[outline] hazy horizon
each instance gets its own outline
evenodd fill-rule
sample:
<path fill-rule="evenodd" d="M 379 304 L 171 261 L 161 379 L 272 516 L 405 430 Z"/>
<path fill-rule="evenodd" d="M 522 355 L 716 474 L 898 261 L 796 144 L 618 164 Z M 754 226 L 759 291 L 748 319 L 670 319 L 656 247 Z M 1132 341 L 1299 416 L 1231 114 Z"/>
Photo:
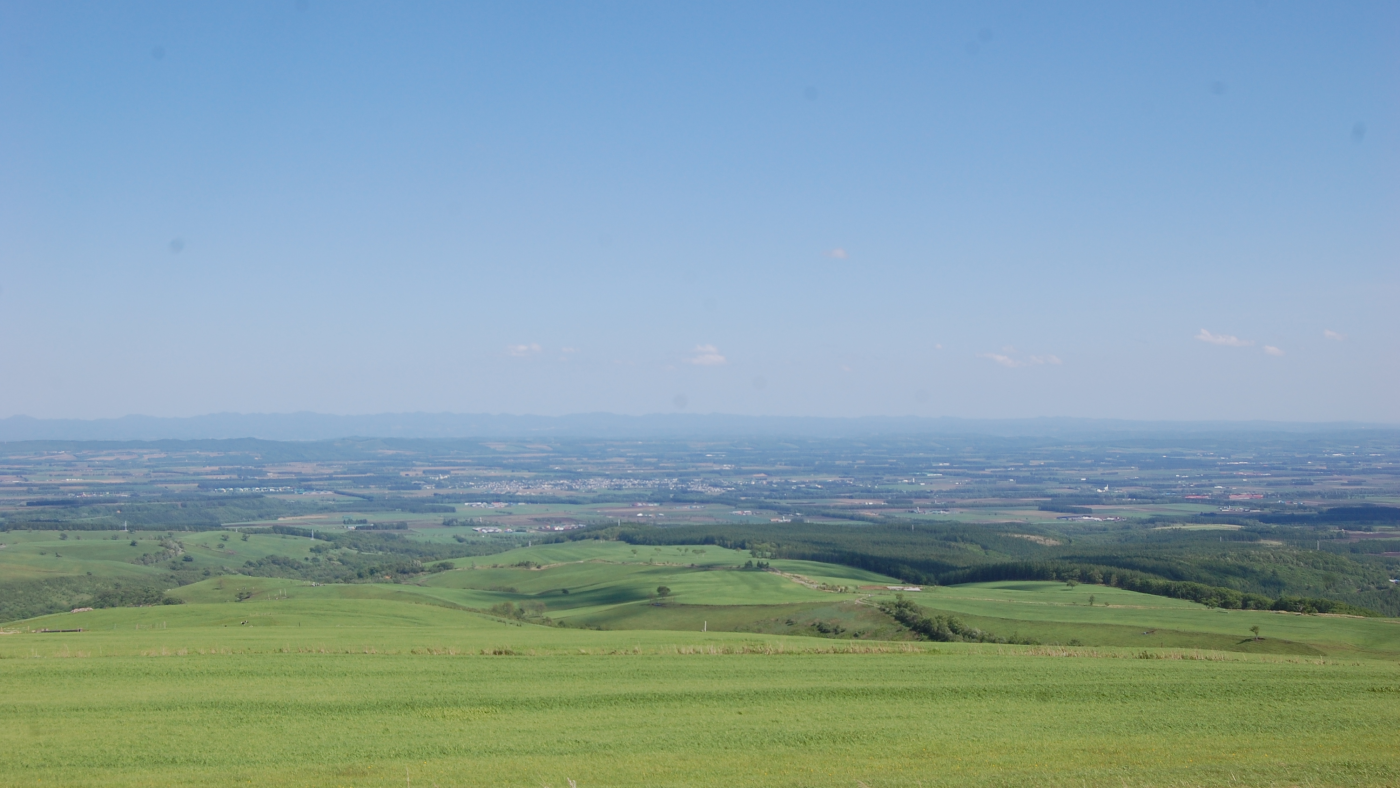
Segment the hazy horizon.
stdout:
<path fill-rule="evenodd" d="M 405 6 L 280 0 L 234 4 L 12 2 L 0 12 L 0 369 L 0 416 L 75 419 L 285 413 L 715 414 L 806 417 L 1101 418 L 1154 421 L 1400 422 L 1400 46 L 1400 7 L 1392 3 L 979 4 L 468 5 L 428 3 Z"/>
<path fill-rule="evenodd" d="M 277 441 L 328 441 L 344 439 L 402 438 L 407 439 L 645 440 L 808 439 L 822 440 L 904 438 L 1033 438 L 1079 440 L 1156 439 L 1212 439 L 1247 436 L 1309 436 L 1332 439 L 1353 438 L 1367 440 L 1397 432 L 1400 425 L 1350 422 L 1204 421 L 1152 421 L 1079 418 L 970 419 L 947 417 L 894 416 L 840 417 L 755 416 L 728 414 L 664 413 L 637 415 L 587 413 L 550 416 L 478 413 L 394 413 L 343 415 L 306 413 L 250 414 L 226 413 L 177 418 L 131 415 L 107 420 L 38 419 L 22 416 L 0 418 L 0 444 L 30 441 L 192 441 L 253 439 Z"/>

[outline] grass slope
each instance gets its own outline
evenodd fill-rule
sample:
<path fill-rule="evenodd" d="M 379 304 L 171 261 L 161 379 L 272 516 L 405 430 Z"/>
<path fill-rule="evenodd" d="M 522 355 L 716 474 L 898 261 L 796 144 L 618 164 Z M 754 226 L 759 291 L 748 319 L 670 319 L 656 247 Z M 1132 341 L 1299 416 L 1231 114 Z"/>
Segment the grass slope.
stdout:
<path fill-rule="evenodd" d="M 1064 648 L 872 641 L 899 633 L 875 607 L 880 591 L 837 594 L 820 585 L 882 585 L 887 578 L 834 566 L 777 560 L 778 573 L 737 570 L 747 553 L 637 550 L 624 545 L 587 543 L 522 549 L 426 577 L 421 584 L 312 585 L 300 580 L 222 576 L 174 590 L 187 604 L 65 613 L 34 619 L 0 638 L 0 786 L 56 784 L 82 786 L 302 784 L 352 786 L 436 785 L 441 786 L 662 786 L 1263 785 L 1363 786 L 1400 783 L 1392 727 L 1400 685 L 1396 621 L 1230 611 L 1102 587 L 993 582 L 910 594 L 928 609 L 951 611 L 1002 634 L 1039 628 L 1044 640 L 1121 641 L 1121 647 Z M 539 626 L 472 611 L 509 600 L 545 602 L 551 616 L 609 631 Z M 842 640 L 814 637 L 813 621 L 843 628 Z M 674 600 L 655 599 L 658 583 L 675 588 Z M 1193 650 L 1217 641 L 1234 652 Z M 38 634 L 32 630 L 80 628 L 83 632 Z M 1256 621 L 1266 640 L 1247 640 Z"/>
<path fill-rule="evenodd" d="M 852 568 L 804 561 L 773 560 L 772 571 L 743 570 L 750 554 L 711 546 L 632 546 L 618 542 L 585 541 L 521 548 L 490 556 L 457 560 L 457 569 L 423 576 L 414 582 L 314 585 L 303 580 L 222 575 L 170 590 L 169 595 L 193 604 L 229 603 L 241 596 L 292 601 L 399 601 L 454 610 L 487 610 L 504 602 L 529 606 L 564 625 L 611 629 L 705 630 L 872 639 L 909 638 L 875 607 L 895 579 Z M 910 598 L 933 612 L 950 613 L 996 635 L 1053 644 L 1126 647 L 1172 647 L 1306 655 L 1400 657 L 1400 620 L 1213 610 L 1195 603 L 1100 586 L 1036 582 L 999 582 L 928 588 Z M 55 534 L 19 534 L 0 556 L 5 579 L 14 567 L 60 561 L 62 573 L 110 563 L 134 577 L 169 577 L 164 568 L 116 561 L 125 554 L 159 549 L 158 536 L 149 536 L 134 548 L 128 542 L 98 538 L 59 540 Z M 311 540 L 275 535 L 234 536 L 226 541 L 214 532 L 179 535 L 194 564 L 222 559 L 233 563 L 278 554 L 311 559 Z M 47 619 L 55 629 L 83 626 L 82 614 Z M 661 585 L 672 591 L 664 600 L 656 592 Z M 1262 639 L 1255 639 L 1250 627 L 1259 626 Z"/>
<path fill-rule="evenodd" d="M 430 785 L 449 786 L 639 786 L 741 786 L 1084 785 L 1394 784 L 1400 776 L 1393 754 L 1393 718 L 1400 679 L 1393 664 L 1232 655 L 1195 660 L 1130 658 L 1137 653 L 955 644 L 888 646 L 730 633 L 589 631 L 506 624 L 482 615 L 404 601 L 270 598 L 260 601 L 106 610 L 50 618 L 88 624 L 88 633 L 0 636 L 0 713 L 0 786 L 55 784 L 81 786 L 300 784 L 358 786 Z"/>
<path fill-rule="evenodd" d="M 1058 582 L 1000 582 L 929 588 L 912 596 L 924 608 L 957 614 L 978 626 L 1004 635 L 1015 632 L 1047 642 L 1067 643 L 1073 639 L 1089 645 L 1194 647 L 1263 652 L 1400 657 L 1400 620 L 1285 613 L 1281 612 L 1210 609 L 1195 603 L 1100 586 L 1080 585 L 1072 588 Z M 1250 627 L 1259 626 L 1262 640 L 1255 640 Z"/>
<path fill-rule="evenodd" d="M 162 540 L 175 540 L 184 547 L 176 562 L 181 572 L 242 566 L 244 562 L 279 555 L 300 559 L 310 556 L 311 540 L 279 535 L 249 535 L 245 541 L 240 534 L 209 532 L 138 532 L 72 532 L 65 540 L 62 533 L 53 531 L 12 531 L 0 534 L 0 578 L 6 581 L 58 576 L 95 575 L 101 577 L 139 579 L 159 577 L 171 566 L 169 560 L 148 564 L 131 563 L 143 556 L 163 554 Z M 187 562 L 182 560 L 186 554 L 193 560 Z"/>

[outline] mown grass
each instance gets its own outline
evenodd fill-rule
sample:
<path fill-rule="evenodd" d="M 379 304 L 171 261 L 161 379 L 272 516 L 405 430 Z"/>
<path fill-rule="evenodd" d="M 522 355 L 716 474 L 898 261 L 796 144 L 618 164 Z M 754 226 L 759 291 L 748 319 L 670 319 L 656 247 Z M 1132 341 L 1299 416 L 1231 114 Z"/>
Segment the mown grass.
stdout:
<path fill-rule="evenodd" d="M 680 786 L 1189 785 L 1384 785 L 1400 781 L 1394 754 L 1394 714 L 1400 678 L 1393 664 L 1199 653 L 1200 659 L 1139 659 L 1140 652 L 949 644 L 868 644 L 719 633 L 599 632 L 508 625 L 460 611 L 387 601 L 272 601 L 95 612 L 92 623 L 117 627 L 71 635 L 9 635 L 1 638 L 0 785 L 380 785 L 499 786 Z"/>
<path fill-rule="evenodd" d="M 748 556 L 727 551 L 644 553 L 621 544 L 531 547 L 430 576 L 422 584 L 309 585 L 305 581 L 224 576 L 174 590 L 188 604 L 59 614 L 25 622 L 0 642 L 0 785 L 272 785 L 417 786 L 634 786 L 1273 785 L 1363 786 L 1400 784 L 1394 749 L 1400 681 L 1396 621 L 1210 610 L 1199 605 L 1113 589 L 1045 583 L 997 583 L 933 589 L 909 595 L 932 610 L 950 610 L 1000 634 L 1040 627 L 1046 643 L 1082 640 L 1084 647 L 899 642 L 801 637 L 809 620 L 840 622 L 852 630 L 882 620 L 870 594 L 833 594 L 778 574 L 734 570 Z M 539 626 L 471 611 L 502 600 L 540 600 L 565 621 L 610 625 L 609 631 Z M 879 585 L 880 576 L 816 564 L 777 561 L 774 568 L 822 583 Z M 1177 625 L 1172 642 L 1139 632 Z M 653 598 L 658 583 L 675 589 L 673 601 Z M 39 634 L 32 630 L 80 628 L 84 632 Z M 1249 641 L 1257 621 L 1266 640 Z"/>

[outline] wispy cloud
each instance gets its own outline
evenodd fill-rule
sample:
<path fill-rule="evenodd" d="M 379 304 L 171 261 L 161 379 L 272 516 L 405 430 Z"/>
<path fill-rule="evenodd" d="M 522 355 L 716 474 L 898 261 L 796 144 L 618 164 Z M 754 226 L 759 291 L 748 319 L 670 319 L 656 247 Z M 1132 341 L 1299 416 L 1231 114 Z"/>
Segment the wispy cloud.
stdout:
<path fill-rule="evenodd" d="M 1324 329 L 1323 334 L 1324 338 L 1335 341 L 1345 341 L 1347 338 L 1345 334 L 1328 329 Z"/>
<path fill-rule="evenodd" d="M 1214 334 L 1206 329 L 1202 328 L 1195 338 L 1201 341 L 1217 345 L 1233 347 L 1249 347 L 1255 344 L 1253 340 L 1245 340 L 1232 335 L 1218 334 Z"/>
<path fill-rule="evenodd" d="M 1024 366 L 1019 361 L 1003 354 L 985 353 L 980 355 L 981 357 L 990 359 L 1003 366 L 1010 368 L 1014 368 Z"/>
<path fill-rule="evenodd" d="M 720 352 L 716 346 L 708 344 L 702 344 L 695 347 L 692 352 L 693 355 L 687 359 L 687 363 L 703 366 L 713 366 L 727 364 L 727 359 Z"/>
<path fill-rule="evenodd" d="M 843 248 L 838 247 L 830 250 L 826 253 L 827 256 L 835 259 L 844 260 L 849 258 L 848 251 Z"/>
<path fill-rule="evenodd" d="M 579 349 L 574 347 L 566 347 L 561 347 L 561 352 L 566 353 L 575 353 L 579 352 Z"/>
<path fill-rule="evenodd" d="M 1280 357 L 1285 355 L 1284 351 L 1278 347 L 1266 345 L 1263 348 L 1264 353 L 1273 356 Z"/>
<path fill-rule="evenodd" d="M 989 359 L 1000 365 L 1009 368 L 1016 368 L 1041 365 L 1059 365 L 1063 363 L 1056 355 L 1027 355 L 1018 353 L 1014 347 L 1008 346 L 1003 348 L 1001 353 L 982 353 L 980 357 Z"/>
<path fill-rule="evenodd" d="M 542 347 L 536 343 L 529 344 L 507 345 L 506 350 L 507 354 L 516 357 L 527 357 L 542 352 Z"/>

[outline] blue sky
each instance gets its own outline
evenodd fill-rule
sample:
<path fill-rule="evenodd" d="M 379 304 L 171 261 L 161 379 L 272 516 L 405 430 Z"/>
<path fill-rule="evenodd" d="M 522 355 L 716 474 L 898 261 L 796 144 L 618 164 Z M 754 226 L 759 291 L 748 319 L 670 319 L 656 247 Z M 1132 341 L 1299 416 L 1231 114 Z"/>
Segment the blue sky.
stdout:
<path fill-rule="evenodd" d="M 278 3 L 3 3 L 0 19 L 0 416 L 89 417 L 247 412 L 712 412 L 785 415 L 1073 416 L 1160 419 L 1400 420 L 1400 5 L 1393 3 L 672 3 Z"/>

